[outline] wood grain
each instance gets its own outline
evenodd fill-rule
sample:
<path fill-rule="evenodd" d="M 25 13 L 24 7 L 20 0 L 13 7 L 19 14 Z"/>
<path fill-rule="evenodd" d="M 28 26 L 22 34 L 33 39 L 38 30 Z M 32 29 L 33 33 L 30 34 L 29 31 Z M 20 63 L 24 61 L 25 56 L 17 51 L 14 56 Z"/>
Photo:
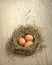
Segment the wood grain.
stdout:
<path fill-rule="evenodd" d="M 0 0 L 0 65 L 52 65 L 52 0 Z M 25 23 L 29 24 L 33 23 L 39 27 L 40 25 L 41 29 L 41 30 L 45 38 L 45 42 L 47 46 L 48 47 L 44 48 L 42 52 L 40 53 L 35 54 L 35 55 L 23 58 L 21 57 L 11 55 L 8 57 L 6 53 L 5 47 L 7 40 L 11 35 L 15 28 L 19 27 L 21 25 L 27 24 Z"/>

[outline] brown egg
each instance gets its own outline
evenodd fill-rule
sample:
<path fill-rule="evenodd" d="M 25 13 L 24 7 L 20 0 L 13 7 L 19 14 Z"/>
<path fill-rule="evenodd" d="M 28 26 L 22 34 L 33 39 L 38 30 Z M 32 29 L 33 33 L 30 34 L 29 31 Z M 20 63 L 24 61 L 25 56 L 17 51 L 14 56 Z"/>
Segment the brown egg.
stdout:
<path fill-rule="evenodd" d="M 33 41 L 33 36 L 31 35 L 26 35 L 25 38 L 26 41 Z"/>
<path fill-rule="evenodd" d="M 23 46 L 23 44 L 24 46 L 26 42 L 24 38 L 19 38 L 18 43 L 19 41 L 19 44 Z"/>
<path fill-rule="evenodd" d="M 26 42 L 27 43 L 23 46 L 27 47 L 33 44 L 33 42 L 31 41 L 30 41 Z"/>

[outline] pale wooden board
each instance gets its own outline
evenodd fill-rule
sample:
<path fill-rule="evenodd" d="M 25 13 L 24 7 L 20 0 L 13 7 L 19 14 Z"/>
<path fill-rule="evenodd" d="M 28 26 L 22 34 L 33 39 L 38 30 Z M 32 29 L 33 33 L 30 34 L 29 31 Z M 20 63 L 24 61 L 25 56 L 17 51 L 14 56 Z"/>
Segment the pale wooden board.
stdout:
<path fill-rule="evenodd" d="M 0 0 L 0 65 L 52 65 L 52 0 Z M 21 24 L 25 24 L 25 23 L 29 24 L 34 23 L 31 21 L 35 21 L 34 20 L 36 21 L 34 22 L 37 26 L 38 28 L 40 26 L 42 30 L 42 34 L 43 33 L 45 38 L 45 42 L 47 46 L 48 47 L 44 48 L 42 52 L 40 53 L 35 54 L 35 55 L 24 58 L 16 56 L 12 57 L 14 56 L 12 55 L 8 57 L 5 50 L 5 47 L 7 40 L 11 35 L 15 28 L 19 27 Z M 29 10 L 30 12 L 27 16 L 26 13 L 28 13 Z"/>

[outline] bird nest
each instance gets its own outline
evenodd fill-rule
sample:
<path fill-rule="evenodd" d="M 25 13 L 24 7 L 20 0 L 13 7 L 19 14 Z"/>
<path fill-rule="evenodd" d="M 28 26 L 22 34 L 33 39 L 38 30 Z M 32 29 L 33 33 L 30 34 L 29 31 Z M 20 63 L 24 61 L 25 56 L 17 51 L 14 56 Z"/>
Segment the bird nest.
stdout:
<path fill-rule="evenodd" d="M 42 47 L 42 43 L 43 41 L 42 36 L 39 30 L 37 30 L 39 29 L 34 26 L 29 25 L 25 26 L 21 25 L 23 26 L 21 26 L 14 31 L 10 39 L 9 40 L 8 44 L 9 42 L 9 44 L 7 48 L 8 48 L 8 50 L 15 54 L 23 55 L 28 56 L 33 54 L 38 50 L 36 49 L 40 50 Z M 28 34 L 29 34 L 33 35 L 34 39 L 33 43 L 35 44 L 30 45 L 32 46 L 26 47 L 19 45 L 17 41 L 19 37 L 24 37 Z"/>

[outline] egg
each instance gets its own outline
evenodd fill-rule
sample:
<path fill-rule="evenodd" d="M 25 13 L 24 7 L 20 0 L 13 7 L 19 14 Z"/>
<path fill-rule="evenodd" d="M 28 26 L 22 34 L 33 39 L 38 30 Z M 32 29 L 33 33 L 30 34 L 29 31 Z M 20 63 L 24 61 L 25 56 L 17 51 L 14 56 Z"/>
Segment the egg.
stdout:
<path fill-rule="evenodd" d="M 33 41 L 33 36 L 31 35 L 26 35 L 25 38 L 26 41 Z"/>
<path fill-rule="evenodd" d="M 24 38 L 19 38 L 18 43 L 23 46 L 24 46 L 26 42 Z"/>
<path fill-rule="evenodd" d="M 25 43 L 27 44 L 24 45 L 24 47 L 28 47 L 34 43 L 31 41 L 29 41 Z"/>

